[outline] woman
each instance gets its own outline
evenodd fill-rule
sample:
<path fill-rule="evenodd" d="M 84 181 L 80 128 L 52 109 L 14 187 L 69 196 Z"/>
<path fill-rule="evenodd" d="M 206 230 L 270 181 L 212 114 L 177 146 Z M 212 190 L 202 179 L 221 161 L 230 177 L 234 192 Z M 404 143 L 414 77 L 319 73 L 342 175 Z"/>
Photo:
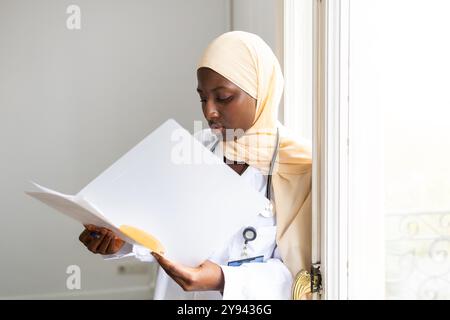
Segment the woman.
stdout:
<path fill-rule="evenodd" d="M 107 230 L 88 225 L 79 238 L 92 252 L 107 255 L 108 259 L 134 256 L 143 261 L 157 261 L 161 267 L 158 276 L 154 299 L 187 299 L 191 298 L 210 299 L 290 299 L 293 279 L 303 269 L 309 270 L 311 262 L 310 254 L 311 224 L 311 149 L 308 142 L 290 139 L 283 126 L 277 121 L 278 106 L 282 95 L 284 81 L 278 61 L 272 51 L 262 39 L 251 33 L 236 31 L 222 34 L 210 44 L 202 56 L 197 68 L 198 90 L 201 100 L 203 113 L 211 129 L 195 134 L 198 139 L 226 162 L 244 180 L 271 200 L 272 205 L 258 215 L 249 228 L 244 226 L 219 250 L 208 260 L 196 268 L 189 268 L 171 261 L 144 248 L 127 244 Z M 245 238 L 249 233 L 252 238 Z"/>

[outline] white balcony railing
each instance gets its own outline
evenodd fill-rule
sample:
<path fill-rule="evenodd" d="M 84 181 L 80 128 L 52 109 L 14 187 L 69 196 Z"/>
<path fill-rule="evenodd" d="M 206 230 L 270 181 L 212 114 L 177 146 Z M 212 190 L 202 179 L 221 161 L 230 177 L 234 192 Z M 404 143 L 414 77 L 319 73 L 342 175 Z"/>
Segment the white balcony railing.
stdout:
<path fill-rule="evenodd" d="M 386 298 L 391 299 L 450 299 L 450 211 L 445 212 L 422 212 L 394 213 L 386 215 Z"/>

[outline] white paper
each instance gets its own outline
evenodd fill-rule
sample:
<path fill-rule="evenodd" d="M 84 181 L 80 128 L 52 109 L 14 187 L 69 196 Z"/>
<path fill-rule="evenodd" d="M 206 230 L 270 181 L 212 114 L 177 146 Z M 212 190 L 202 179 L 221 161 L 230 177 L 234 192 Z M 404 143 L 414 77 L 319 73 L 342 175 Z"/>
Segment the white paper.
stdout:
<path fill-rule="evenodd" d="M 137 244 L 133 239 L 129 238 L 123 233 L 105 217 L 90 204 L 81 198 L 77 199 L 77 197 L 63 194 L 39 185 L 39 184 L 33 182 L 36 188 L 40 190 L 39 192 L 27 192 L 25 193 L 37 199 L 51 207 L 78 221 L 84 225 L 93 225 L 110 229 L 112 231 L 119 237 L 128 242 L 133 244 Z"/>
<path fill-rule="evenodd" d="M 241 177 L 208 150 L 177 123 L 171 119 L 163 124 L 91 182 L 75 196 L 62 195 L 51 190 L 41 188 L 40 193 L 29 194 L 52 207 L 83 223 L 97 224 L 102 223 L 117 230 L 121 225 L 129 225 L 140 229 L 156 237 L 163 245 L 168 258 L 190 266 L 196 266 L 205 260 L 237 231 L 263 210 L 268 203 L 267 199 L 247 184 L 242 182 Z M 181 135 L 190 147 L 183 155 L 190 154 L 193 161 L 181 164 L 175 160 L 181 145 L 180 140 Z"/>

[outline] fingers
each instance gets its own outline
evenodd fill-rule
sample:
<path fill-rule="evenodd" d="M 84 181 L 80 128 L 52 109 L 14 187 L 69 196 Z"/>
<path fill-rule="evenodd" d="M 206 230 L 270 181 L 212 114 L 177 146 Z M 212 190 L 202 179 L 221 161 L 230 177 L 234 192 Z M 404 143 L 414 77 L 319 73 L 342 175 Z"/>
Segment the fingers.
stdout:
<path fill-rule="evenodd" d="M 176 283 L 186 291 L 190 291 L 219 290 L 223 291 L 224 283 L 224 275 L 221 267 L 215 263 L 208 260 L 196 268 L 187 267 L 171 261 L 160 255 L 152 251 L 152 254 L 163 269 Z"/>
<path fill-rule="evenodd" d="M 177 276 L 182 276 L 181 268 L 176 265 L 176 264 L 160 255 L 154 252 L 152 252 L 152 254 L 160 265 L 169 273 L 172 275 Z"/>
<path fill-rule="evenodd" d="M 113 254 L 120 250 L 124 243 L 124 241 L 116 236 L 112 231 L 106 228 L 99 227 L 92 225 L 85 225 L 85 230 L 80 234 L 79 239 L 90 251 L 94 253 L 105 254 Z"/>
<path fill-rule="evenodd" d="M 100 232 L 91 231 L 88 229 L 86 229 L 80 234 L 79 239 L 87 248 L 94 239 L 95 239 L 94 236 L 95 233 L 99 233 L 97 234 L 100 235 Z"/>
<path fill-rule="evenodd" d="M 107 252 L 108 254 L 112 254 L 116 253 L 121 249 L 125 242 L 121 239 L 118 237 L 114 235 L 116 234 L 111 233 L 112 235 L 112 239 L 109 244 L 108 247 Z"/>
<path fill-rule="evenodd" d="M 84 225 L 87 230 L 92 232 L 97 231 L 99 231 L 103 228 L 99 227 L 98 227 L 94 225 L 88 224 L 89 225 Z"/>
<path fill-rule="evenodd" d="M 111 243 L 112 242 L 113 242 L 115 237 L 113 233 L 111 231 L 107 231 L 101 243 L 98 247 L 97 252 L 101 254 L 109 254 L 108 249 Z"/>
<path fill-rule="evenodd" d="M 96 232 L 98 236 L 96 237 L 90 236 L 92 240 L 87 244 L 88 249 L 92 252 L 94 253 L 98 253 L 97 250 L 98 248 L 101 244 L 107 233 L 107 230 L 105 229 L 101 229 L 100 232 L 96 231 Z"/>
<path fill-rule="evenodd" d="M 86 244 L 90 238 L 90 231 L 87 229 L 86 229 L 80 234 L 79 239 L 82 243 L 86 245 Z"/>
<path fill-rule="evenodd" d="M 152 251 L 152 254 L 160 265 L 171 278 L 186 291 L 194 290 L 195 284 L 195 278 L 194 280 L 195 273 L 194 269 L 186 267 L 180 264 L 175 263 Z"/>

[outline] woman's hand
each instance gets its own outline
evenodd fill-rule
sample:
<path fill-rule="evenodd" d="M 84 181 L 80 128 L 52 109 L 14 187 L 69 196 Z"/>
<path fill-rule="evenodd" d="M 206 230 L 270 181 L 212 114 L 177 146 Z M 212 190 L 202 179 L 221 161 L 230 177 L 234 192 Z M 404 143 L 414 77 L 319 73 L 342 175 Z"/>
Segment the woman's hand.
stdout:
<path fill-rule="evenodd" d="M 212 290 L 223 291 L 224 285 L 224 276 L 220 266 L 208 260 L 196 268 L 187 267 L 177 263 L 173 262 L 154 252 L 152 254 L 160 265 L 171 278 L 186 291 L 207 291 Z"/>
<path fill-rule="evenodd" d="M 85 225 L 85 230 L 80 234 L 79 239 L 90 251 L 96 254 L 98 253 L 104 255 L 117 253 L 121 249 L 124 244 L 124 241 L 116 236 L 113 232 L 106 228 L 102 228 L 91 225 Z"/>

